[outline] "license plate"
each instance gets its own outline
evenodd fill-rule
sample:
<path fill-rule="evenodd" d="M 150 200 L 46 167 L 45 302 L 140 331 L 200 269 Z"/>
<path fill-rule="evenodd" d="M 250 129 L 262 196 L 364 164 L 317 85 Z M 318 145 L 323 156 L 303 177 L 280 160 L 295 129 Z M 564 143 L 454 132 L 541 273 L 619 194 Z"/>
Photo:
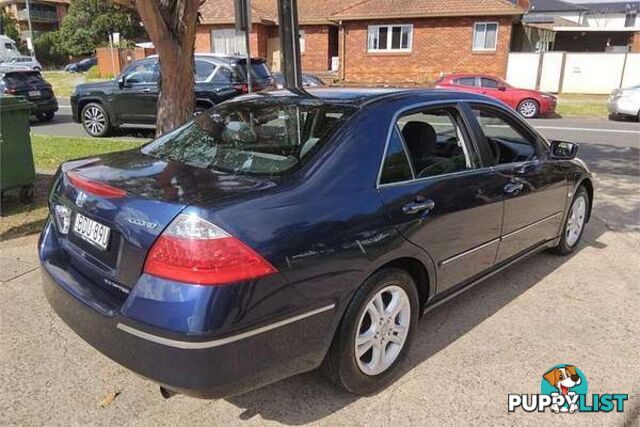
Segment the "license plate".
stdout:
<path fill-rule="evenodd" d="M 28 92 L 28 96 L 33 97 L 37 97 L 41 96 L 41 91 L 39 90 L 33 90 Z"/>
<path fill-rule="evenodd" d="M 109 242 L 110 232 L 109 227 L 103 225 L 86 217 L 83 215 L 78 213 L 75 217 L 74 226 L 73 230 L 76 235 L 100 249 L 102 250 L 106 250 Z"/>

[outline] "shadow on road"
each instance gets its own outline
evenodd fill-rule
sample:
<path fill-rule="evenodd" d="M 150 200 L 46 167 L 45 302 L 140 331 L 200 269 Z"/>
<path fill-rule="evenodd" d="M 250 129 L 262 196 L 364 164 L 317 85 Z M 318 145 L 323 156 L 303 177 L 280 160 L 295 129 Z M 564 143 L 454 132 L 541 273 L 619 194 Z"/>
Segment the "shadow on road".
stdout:
<path fill-rule="evenodd" d="M 561 257 L 546 252 L 536 255 L 480 284 L 475 288 L 428 313 L 420 323 L 412 348 L 396 381 L 402 379 L 409 371 L 438 353 L 459 339 L 545 278 L 578 253 L 578 251 L 569 257 Z M 357 397 L 333 386 L 316 372 L 311 372 L 287 379 L 260 389 L 227 399 L 232 404 L 243 409 L 240 418 L 246 420 L 259 414 L 262 419 L 275 421 L 289 425 L 300 425 L 320 420 L 357 400 Z M 607 246 L 597 240 L 607 229 L 602 222 L 593 220 L 585 231 L 582 247 L 590 246 L 600 250 Z M 292 402 L 290 406 L 281 404 L 288 401 Z M 424 384 L 425 390 L 430 384 Z"/>
<path fill-rule="evenodd" d="M 605 221 L 609 229 L 616 231 L 627 231 L 640 232 L 640 149 L 633 147 L 625 147 L 602 144 L 582 144 L 578 155 L 585 160 L 596 176 L 596 191 L 593 211 L 595 215 Z"/>

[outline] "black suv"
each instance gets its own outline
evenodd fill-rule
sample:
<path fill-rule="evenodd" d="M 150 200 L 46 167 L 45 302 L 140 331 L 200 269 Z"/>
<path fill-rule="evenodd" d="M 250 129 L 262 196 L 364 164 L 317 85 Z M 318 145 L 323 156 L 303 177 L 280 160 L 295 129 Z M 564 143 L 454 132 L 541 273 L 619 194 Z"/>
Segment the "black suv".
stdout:
<path fill-rule="evenodd" d="M 39 71 L 18 69 L 9 67 L 0 67 L 0 94 L 5 94 L 25 97 L 33 106 L 30 113 L 42 121 L 50 121 L 58 109 L 58 104 L 51 85 L 45 80 Z"/>
<path fill-rule="evenodd" d="M 133 62 L 114 80 L 110 81 L 78 85 L 70 99 L 74 121 L 81 123 L 88 134 L 97 137 L 107 136 L 114 128 L 122 126 L 146 127 L 155 125 L 159 92 L 158 82 L 159 78 L 159 66 L 157 56 L 153 56 Z M 246 58 L 211 54 L 196 54 L 194 58 L 195 64 L 195 72 L 196 112 L 205 110 L 221 102 L 247 92 L 246 67 Z M 264 59 L 252 58 L 251 62 L 253 90 L 258 91 L 276 86 Z"/>

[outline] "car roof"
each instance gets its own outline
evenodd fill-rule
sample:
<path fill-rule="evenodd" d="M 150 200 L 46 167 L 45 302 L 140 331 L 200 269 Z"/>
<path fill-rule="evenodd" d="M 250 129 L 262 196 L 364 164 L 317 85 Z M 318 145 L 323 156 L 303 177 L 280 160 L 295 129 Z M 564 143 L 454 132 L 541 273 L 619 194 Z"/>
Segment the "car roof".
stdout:
<path fill-rule="evenodd" d="M 308 88 L 300 93 L 296 93 L 285 89 L 252 94 L 234 98 L 232 102 L 261 98 L 268 96 L 287 98 L 298 97 L 303 97 L 307 94 L 311 98 L 331 104 L 337 104 L 359 106 L 380 102 L 395 101 L 414 98 L 419 98 L 421 102 L 457 100 L 492 100 L 485 96 L 468 92 L 451 90 L 426 88 L 422 89 L 402 88 L 380 88 L 336 87 L 321 86 Z"/>
<path fill-rule="evenodd" d="M 246 60 L 245 56 L 232 55 L 211 53 L 194 53 L 194 59 L 204 59 L 211 60 L 215 62 L 229 64 L 235 63 L 240 61 L 242 62 Z M 252 57 L 251 60 L 252 63 L 262 63 L 267 61 L 264 58 L 256 57 Z M 154 54 L 140 60 L 158 59 L 158 55 Z"/>

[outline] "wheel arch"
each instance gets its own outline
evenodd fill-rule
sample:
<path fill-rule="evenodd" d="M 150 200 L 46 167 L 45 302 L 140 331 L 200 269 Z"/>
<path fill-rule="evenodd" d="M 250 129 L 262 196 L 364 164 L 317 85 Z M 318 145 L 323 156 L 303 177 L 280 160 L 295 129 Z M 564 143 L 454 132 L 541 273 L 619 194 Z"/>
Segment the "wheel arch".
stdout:
<path fill-rule="evenodd" d="M 576 191 L 580 186 L 584 186 L 586 190 L 589 197 L 589 205 L 587 215 L 587 220 L 588 222 L 591 216 L 594 198 L 594 186 L 593 182 L 590 177 L 586 177 L 579 181 L 576 187 Z"/>

